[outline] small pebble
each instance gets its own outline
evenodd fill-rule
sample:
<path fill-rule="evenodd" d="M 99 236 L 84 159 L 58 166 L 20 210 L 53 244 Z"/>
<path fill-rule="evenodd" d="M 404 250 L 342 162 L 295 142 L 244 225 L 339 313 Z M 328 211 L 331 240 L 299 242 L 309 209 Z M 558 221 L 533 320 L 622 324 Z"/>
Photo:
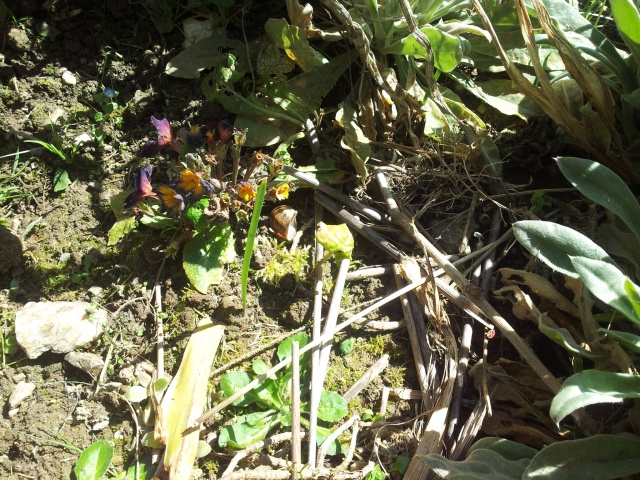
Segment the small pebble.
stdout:
<path fill-rule="evenodd" d="M 18 407 L 21 403 L 33 393 L 36 387 L 35 384 L 22 381 L 17 384 L 9 397 L 8 404 L 11 410 Z"/>
<path fill-rule="evenodd" d="M 76 85 L 77 81 L 76 77 L 73 73 L 69 71 L 65 71 L 62 75 L 62 79 L 65 84 L 72 85 Z"/>
<path fill-rule="evenodd" d="M 88 293 L 95 297 L 101 297 L 104 289 L 101 287 L 97 286 L 93 286 L 88 289 Z"/>

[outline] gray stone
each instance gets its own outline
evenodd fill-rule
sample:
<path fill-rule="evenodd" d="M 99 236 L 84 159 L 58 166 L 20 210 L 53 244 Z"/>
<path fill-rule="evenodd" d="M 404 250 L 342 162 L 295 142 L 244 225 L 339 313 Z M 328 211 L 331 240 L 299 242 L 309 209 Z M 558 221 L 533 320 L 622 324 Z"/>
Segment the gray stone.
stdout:
<path fill-rule="evenodd" d="M 23 308 L 16 312 L 15 325 L 16 340 L 30 359 L 36 358 L 45 352 L 50 351 L 57 353 L 67 353 L 85 346 L 100 336 L 108 319 L 108 312 L 89 303 L 85 302 L 29 302 Z"/>
<path fill-rule="evenodd" d="M 15 409 L 27 398 L 35 391 L 36 385 L 32 383 L 24 382 L 19 382 L 14 388 L 8 400 L 8 404 L 10 409 Z"/>
<path fill-rule="evenodd" d="M 104 365 L 103 359 L 98 355 L 87 352 L 70 352 L 63 358 L 71 365 L 79 369 L 84 371 L 90 375 L 96 380 L 99 376 Z"/>

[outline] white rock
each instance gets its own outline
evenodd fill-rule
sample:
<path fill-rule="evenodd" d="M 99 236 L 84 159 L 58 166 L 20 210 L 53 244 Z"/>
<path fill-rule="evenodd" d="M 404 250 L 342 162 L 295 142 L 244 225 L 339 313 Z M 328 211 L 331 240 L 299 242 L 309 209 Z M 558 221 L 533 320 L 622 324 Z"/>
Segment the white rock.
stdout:
<path fill-rule="evenodd" d="M 71 72 L 67 70 L 62 73 L 62 78 L 63 82 L 69 85 L 75 85 L 77 84 L 77 80 L 75 75 Z"/>
<path fill-rule="evenodd" d="M 96 380 L 99 376 L 104 365 L 104 360 L 98 355 L 88 352 L 69 352 L 64 358 L 68 363 L 77 368 L 84 371 L 90 375 Z"/>
<path fill-rule="evenodd" d="M 17 407 L 27 398 L 35 391 L 36 385 L 32 383 L 24 382 L 19 382 L 14 388 L 9 398 L 8 403 L 10 409 L 13 409 Z"/>
<path fill-rule="evenodd" d="M 101 335 L 104 327 L 108 320 L 108 312 L 89 303 L 85 302 L 29 302 L 23 308 L 16 312 L 15 325 L 16 340 L 30 359 L 36 358 L 46 351 L 51 351 L 55 353 L 67 353 L 84 346 L 91 342 Z"/>

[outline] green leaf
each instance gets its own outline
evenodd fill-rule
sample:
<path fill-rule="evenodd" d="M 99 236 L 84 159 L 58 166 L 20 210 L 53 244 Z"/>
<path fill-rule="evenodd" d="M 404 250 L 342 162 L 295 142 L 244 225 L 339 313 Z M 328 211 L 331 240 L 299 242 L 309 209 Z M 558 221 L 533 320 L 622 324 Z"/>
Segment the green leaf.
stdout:
<path fill-rule="evenodd" d="M 220 430 L 218 439 L 218 443 L 221 448 L 230 447 L 238 449 L 244 448 L 258 441 L 263 440 L 271 429 L 278 425 L 278 421 L 273 411 L 268 412 L 259 412 L 238 417 L 236 423 L 225 427 Z"/>
<path fill-rule="evenodd" d="M 574 278 L 579 278 L 569 256 L 584 257 L 596 260 L 602 260 L 615 266 L 615 263 L 604 250 L 584 235 L 570 228 L 551 222 L 527 220 L 513 223 L 514 234 L 517 240 L 533 255 L 555 270 Z"/>
<path fill-rule="evenodd" d="M 146 388 L 139 385 L 134 385 L 129 388 L 126 392 L 124 398 L 131 403 L 139 403 L 147 399 L 149 396 Z"/>
<path fill-rule="evenodd" d="M 635 44 L 640 44 L 640 13 L 636 4 L 631 0 L 611 0 L 611 9 L 615 20 L 615 24 L 619 31 Z"/>
<path fill-rule="evenodd" d="M 193 237 L 184 247 L 183 260 L 183 268 L 193 286 L 201 293 L 206 293 L 210 285 L 219 284 L 222 279 L 223 265 L 232 262 L 235 256 L 233 232 L 229 224 L 215 226 L 207 233 L 195 233 Z"/>
<path fill-rule="evenodd" d="M 61 168 L 57 168 L 54 174 L 53 181 L 53 191 L 56 192 L 64 191 L 68 187 L 69 183 L 69 176 L 67 171 Z"/>
<path fill-rule="evenodd" d="M 462 42 L 458 36 L 451 35 L 437 28 L 430 25 L 426 25 L 420 29 L 427 37 L 431 44 L 435 66 L 439 70 L 446 72 L 450 72 L 459 64 L 463 57 L 463 51 Z M 381 53 L 386 54 L 394 54 L 407 55 L 418 58 L 425 58 L 429 55 L 426 50 L 415 38 L 411 33 L 403 38 L 381 49 Z"/>
<path fill-rule="evenodd" d="M 344 356 L 345 355 L 346 355 L 352 351 L 355 345 L 356 341 L 353 337 L 350 337 L 340 342 L 339 346 L 340 354 Z"/>
<path fill-rule="evenodd" d="M 111 463 L 114 451 L 113 447 L 107 440 L 98 440 L 82 452 L 75 466 L 74 471 L 77 480 L 99 480 L 105 475 Z"/>
<path fill-rule="evenodd" d="M 531 461 L 522 478 L 528 480 L 578 480 L 591 479 L 606 480 L 626 477 L 640 472 L 640 438 L 632 436 L 595 435 L 582 439 L 556 442 L 542 449 Z"/>
<path fill-rule="evenodd" d="M 343 127 L 345 134 L 341 140 L 341 146 L 351 152 L 351 162 L 356 172 L 360 177 L 362 182 L 366 181 L 367 173 L 366 164 L 372 154 L 372 150 L 369 140 L 360 126 L 358 115 L 351 101 L 348 100 L 340 105 L 335 117 L 336 122 Z"/>
<path fill-rule="evenodd" d="M 193 204 L 189 205 L 185 211 L 185 215 L 192 221 L 197 231 L 201 232 L 210 227 L 207 221 L 206 216 L 204 216 L 204 211 L 208 208 L 209 204 L 209 198 L 204 198 Z"/>
<path fill-rule="evenodd" d="M 548 322 L 548 316 L 543 314 L 539 319 L 538 326 L 541 332 L 549 338 L 567 350 L 573 353 L 593 360 L 604 357 L 602 354 L 596 354 L 581 347 L 579 345 L 568 330 L 564 328 L 553 328 Z"/>
<path fill-rule="evenodd" d="M 291 357 L 292 343 L 297 340 L 300 349 L 305 346 L 309 343 L 310 339 L 309 335 L 303 332 L 301 332 L 296 334 L 289 337 L 281 342 L 277 350 L 277 354 L 279 361 L 283 361 Z"/>
<path fill-rule="evenodd" d="M 151 480 L 156 469 L 153 466 L 150 455 L 146 454 L 138 457 L 134 459 L 132 463 L 127 470 L 124 480 Z"/>
<path fill-rule="evenodd" d="M 617 310 L 634 323 L 640 324 L 640 317 L 637 313 L 625 287 L 626 282 L 630 282 L 630 291 L 633 292 L 634 298 L 638 298 L 638 287 L 633 284 L 617 267 L 605 262 L 582 257 L 570 257 L 572 264 L 574 268 L 585 285 L 594 296 L 606 304 Z"/>
<path fill-rule="evenodd" d="M 621 373 L 608 372 L 593 370 L 587 370 L 570 377 L 565 381 L 557 395 L 553 399 L 550 409 L 550 416 L 557 425 L 565 417 L 580 408 L 599 403 L 618 403 L 627 398 L 640 398 L 640 376 Z"/>
<path fill-rule="evenodd" d="M 251 382 L 251 376 L 245 372 L 237 371 L 232 371 L 223 376 L 220 381 L 220 388 L 226 398 L 230 397 L 237 391 L 243 388 Z M 239 406 L 246 406 L 256 401 L 258 397 L 253 389 L 236 400 L 232 405 Z"/>
<path fill-rule="evenodd" d="M 610 337 L 616 341 L 622 346 L 634 353 L 640 353 L 640 336 L 626 332 L 611 330 L 603 328 L 599 328 L 598 331 L 606 334 Z"/>
<path fill-rule="evenodd" d="M 640 318 L 640 293 L 636 285 L 628 278 L 626 278 L 624 284 L 624 288 L 627 295 L 628 300 L 631 304 L 637 317 Z"/>
<path fill-rule="evenodd" d="M 348 406 L 345 399 L 335 392 L 330 392 L 322 391 L 321 395 L 320 404 L 318 410 L 318 418 L 324 421 L 331 423 L 343 418 L 348 412 Z"/>
<path fill-rule="evenodd" d="M 114 246 L 126 235 L 137 228 L 137 221 L 134 215 L 126 217 L 116 221 L 109 231 L 108 234 L 108 246 Z"/>
<path fill-rule="evenodd" d="M 172 76 L 182 78 L 199 78 L 201 71 L 205 69 L 215 67 L 227 52 L 232 52 L 236 57 L 241 56 L 246 53 L 245 44 L 237 40 L 231 39 L 221 36 L 210 36 L 199 41 L 184 50 L 170 60 L 166 66 L 165 73 Z"/>
<path fill-rule="evenodd" d="M 517 116 L 524 119 L 534 115 L 540 115 L 541 111 L 537 105 L 516 89 L 515 84 L 510 79 L 494 79 L 489 81 L 481 82 L 476 81 L 462 72 L 457 70 L 447 74 L 461 85 L 468 91 L 503 114 Z"/>
<path fill-rule="evenodd" d="M 634 195 L 620 177 L 607 167 L 591 160 L 573 157 L 556 157 L 558 166 L 563 174 L 569 181 L 576 188 L 589 199 L 612 211 L 622 220 L 636 237 L 640 239 L 640 206 Z"/>
<path fill-rule="evenodd" d="M 248 277 L 251 258 L 253 254 L 253 246 L 259 222 L 267 186 L 267 181 L 262 181 L 258 188 L 254 202 L 254 206 L 252 214 L 245 247 L 241 276 L 241 295 L 243 311 L 246 311 Z"/>
<path fill-rule="evenodd" d="M 296 26 L 290 25 L 283 19 L 269 18 L 265 25 L 265 31 L 276 45 L 285 50 L 287 56 L 298 64 L 303 71 L 307 72 L 318 66 L 328 62 L 319 52 L 310 46 L 304 30 Z"/>
<path fill-rule="evenodd" d="M 452 461 L 442 456 L 433 454 L 419 456 L 439 477 L 453 479 L 496 480 L 519 480 L 536 452 L 532 449 L 504 439 L 487 438 L 479 441 L 474 444 L 463 461 Z"/>

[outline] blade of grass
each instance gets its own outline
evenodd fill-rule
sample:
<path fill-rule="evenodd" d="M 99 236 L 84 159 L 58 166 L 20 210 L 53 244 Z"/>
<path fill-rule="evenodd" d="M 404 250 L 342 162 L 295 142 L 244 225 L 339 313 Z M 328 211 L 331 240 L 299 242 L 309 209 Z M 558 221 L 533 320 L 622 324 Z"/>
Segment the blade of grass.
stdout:
<path fill-rule="evenodd" d="M 249 268 L 253 250 L 253 245 L 255 240 L 255 236 L 257 231 L 261 212 L 266 192 L 267 182 L 263 180 L 258 189 L 251 218 L 251 221 L 247 236 L 247 240 L 244 253 L 241 276 L 241 295 L 243 312 L 246 312 L 247 287 Z"/>

